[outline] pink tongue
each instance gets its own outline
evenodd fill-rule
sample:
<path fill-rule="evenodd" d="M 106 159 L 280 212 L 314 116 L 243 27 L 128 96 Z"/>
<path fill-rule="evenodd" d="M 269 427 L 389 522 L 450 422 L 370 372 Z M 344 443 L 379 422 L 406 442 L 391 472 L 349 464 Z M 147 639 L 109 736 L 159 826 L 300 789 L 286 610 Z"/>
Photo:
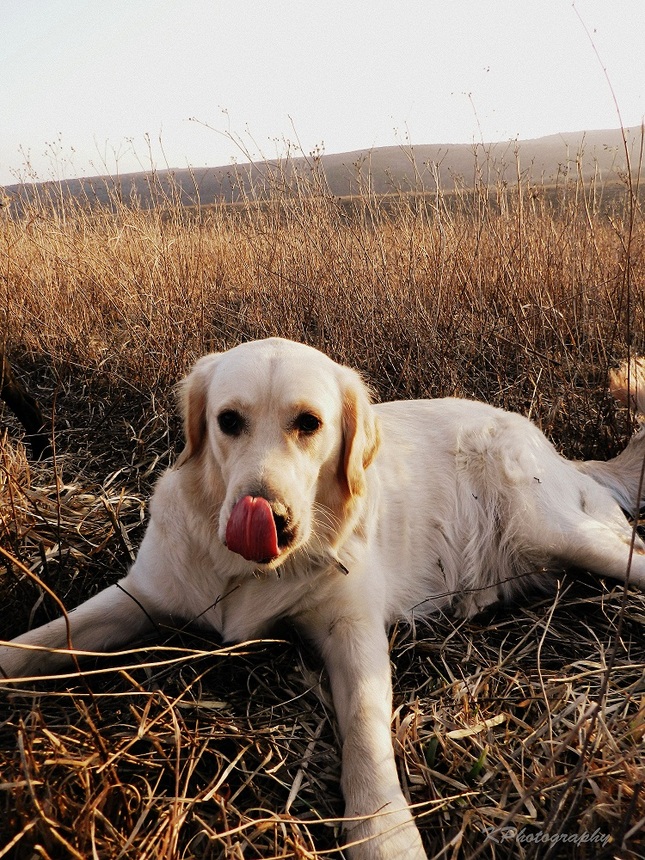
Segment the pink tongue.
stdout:
<path fill-rule="evenodd" d="M 259 562 L 267 562 L 278 556 L 279 552 L 277 533 L 272 510 L 266 499 L 259 497 L 245 496 L 238 501 L 231 512 L 226 529 L 226 544 L 228 549 L 239 554 L 248 560 Z"/>

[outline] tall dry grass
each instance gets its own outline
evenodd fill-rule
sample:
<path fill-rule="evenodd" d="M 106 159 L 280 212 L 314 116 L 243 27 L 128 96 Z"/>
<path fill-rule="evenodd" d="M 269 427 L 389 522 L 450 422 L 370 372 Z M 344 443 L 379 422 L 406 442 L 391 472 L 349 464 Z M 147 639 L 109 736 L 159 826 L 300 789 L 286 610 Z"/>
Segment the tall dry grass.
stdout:
<path fill-rule="evenodd" d="M 2 324 L 12 351 L 37 357 L 63 373 L 70 367 L 108 385 L 131 384 L 162 396 L 196 356 L 246 338 L 276 333 L 307 341 L 361 367 L 384 397 L 448 393 L 470 394 L 523 409 L 552 387 L 560 395 L 602 373 L 635 342 L 639 347 L 643 313 L 643 239 L 638 200 L 631 206 L 629 192 L 607 213 L 597 190 L 569 182 L 559 189 L 532 187 L 463 190 L 456 194 L 376 198 L 367 194 L 348 203 L 327 195 L 314 167 L 309 187 L 293 186 L 273 175 L 261 199 L 242 206 L 181 209 L 165 196 L 152 212 L 131 208 L 115 197 L 113 206 L 90 211 L 79 201 L 64 200 L 54 215 L 45 200 L 35 199 L 19 220 L 5 219 L 3 226 Z M 583 392 L 581 403 L 571 402 L 574 421 L 591 410 Z"/>
<path fill-rule="evenodd" d="M 10 415 L 0 447 L 1 639 L 59 612 L 37 580 L 55 591 L 68 607 L 124 573 L 137 548 L 151 484 L 182 443 L 172 387 L 198 355 L 247 339 L 276 334 L 307 342 L 360 369 L 382 399 L 446 395 L 477 397 L 530 415 L 568 456 L 607 457 L 623 446 L 632 422 L 605 393 L 608 368 L 644 345 L 645 232 L 636 179 L 619 189 L 585 184 L 575 173 L 556 187 L 488 185 L 480 171 L 474 188 L 374 197 L 367 182 L 352 201 L 332 197 L 314 158 L 309 178 L 275 170 L 243 204 L 182 207 L 166 191 L 148 211 L 115 193 L 107 207 L 42 192 L 1 222 L 0 338 L 52 419 L 55 457 L 29 465 Z M 226 649 L 184 630 L 158 637 L 145 648 L 97 665 L 80 678 L 44 682 L 2 697 L 0 719 L 0 857 L 80 858 L 311 857 L 335 851 L 340 838 L 337 748 L 326 689 L 316 658 L 287 631 L 281 639 Z M 431 857 L 603 856 L 598 843 L 562 839 L 599 831 L 615 856 L 633 857 L 644 818 L 645 601 L 581 577 L 561 581 L 555 595 L 459 624 L 443 616 L 427 627 L 392 632 L 393 658 L 397 667 L 395 729 L 402 780 L 418 814 Z"/>

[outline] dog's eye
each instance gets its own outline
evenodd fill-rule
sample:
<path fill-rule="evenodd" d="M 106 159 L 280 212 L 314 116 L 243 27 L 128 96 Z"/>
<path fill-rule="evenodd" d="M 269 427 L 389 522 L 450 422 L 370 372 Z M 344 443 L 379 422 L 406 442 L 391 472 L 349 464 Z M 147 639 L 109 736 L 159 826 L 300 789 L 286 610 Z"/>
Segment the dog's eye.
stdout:
<path fill-rule="evenodd" d="M 219 414 L 218 419 L 218 424 L 222 432 L 227 435 L 233 436 L 237 436 L 245 429 L 245 422 L 242 416 L 234 410 L 227 410 Z"/>
<path fill-rule="evenodd" d="M 295 429 L 304 434 L 309 435 L 313 434 L 318 431 L 322 424 L 321 420 L 316 415 L 307 412 L 303 412 L 296 417 L 294 424 Z"/>

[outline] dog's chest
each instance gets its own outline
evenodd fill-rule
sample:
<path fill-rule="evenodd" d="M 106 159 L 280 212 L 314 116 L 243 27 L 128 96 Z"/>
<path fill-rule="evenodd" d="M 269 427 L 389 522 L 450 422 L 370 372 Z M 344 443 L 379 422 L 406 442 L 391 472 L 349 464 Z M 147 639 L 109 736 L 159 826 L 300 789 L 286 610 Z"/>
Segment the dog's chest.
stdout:
<path fill-rule="evenodd" d="M 276 621 L 309 611 L 326 596 L 333 573 L 319 572 L 305 576 L 284 575 L 280 578 L 274 573 L 264 573 L 256 577 L 247 575 L 230 579 L 215 598 L 211 607 L 202 617 L 202 621 L 218 630 L 225 642 L 239 642 L 264 636 Z"/>

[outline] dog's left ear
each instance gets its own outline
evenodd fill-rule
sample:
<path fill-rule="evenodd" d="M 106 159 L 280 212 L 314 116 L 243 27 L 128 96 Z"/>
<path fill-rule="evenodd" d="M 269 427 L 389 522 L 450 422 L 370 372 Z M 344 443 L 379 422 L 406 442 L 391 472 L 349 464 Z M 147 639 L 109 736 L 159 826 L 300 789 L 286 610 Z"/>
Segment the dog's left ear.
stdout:
<path fill-rule="evenodd" d="M 184 420 L 185 446 L 176 463 L 176 467 L 180 467 L 202 449 L 207 429 L 206 409 L 208 384 L 219 355 L 215 354 L 209 354 L 198 360 L 188 375 L 179 385 L 180 400 Z"/>
<path fill-rule="evenodd" d="M 366 488 L 365 473 L 377 452 L 379 445 L 379 432 L 378 421 L 371 404 L 370 393 L 358 374 L 345 368 L 343 383 L 342 429 L 343 441 L 339 470 L 339 479 L 343 490 L 348 497 L 359 496 L 363 494 Z"/>

